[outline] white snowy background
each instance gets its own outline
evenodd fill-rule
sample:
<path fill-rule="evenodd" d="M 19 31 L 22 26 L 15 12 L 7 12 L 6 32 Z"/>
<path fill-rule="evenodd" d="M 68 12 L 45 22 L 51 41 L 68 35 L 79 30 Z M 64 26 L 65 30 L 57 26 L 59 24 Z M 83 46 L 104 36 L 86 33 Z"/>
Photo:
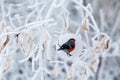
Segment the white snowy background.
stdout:
<path fill-rule="evenodd" d="M 120 80 L 120 0 L 0 0 L 0 80 Z M 79 47 L 80 51 L 75 51 L 73 54 L 74 57 L 68 56 L 65 52 L 56 50 L 59 48 L 59 42 L 64 42 L 63 38 L 67 38 L 66 34 L 75 36 L 80 38 L 80 45 Z M 74 53 L 80 54 L 74 56 Z"/>

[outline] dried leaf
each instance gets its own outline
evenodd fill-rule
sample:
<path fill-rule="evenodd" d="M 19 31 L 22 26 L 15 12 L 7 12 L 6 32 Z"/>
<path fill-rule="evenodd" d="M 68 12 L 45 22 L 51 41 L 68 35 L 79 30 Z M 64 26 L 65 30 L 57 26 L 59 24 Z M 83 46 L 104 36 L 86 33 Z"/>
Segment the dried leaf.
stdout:
<path fill-rule="evenodd" d="M 96 52 L 100 52 L 101 47 L 99 43 L 95 43 L 97 44 L 94 44 L 94 48 Z"/>
<path fill-rule="evenodd" d="M 74 72 L 73 69 L 70 69 L 67 75 L 66 80 L 73 80 L 73 76 Z"/>
<path fill-rule="evenodd" d="M 0 32 L 4 32 L 5 30 L 5 22 L 3 20 L 0 25 Z"/>
<path fill-rule="evenodd" d="M 7 35 L 5 40 L 0 47 L 0 54 L 1 52 L 4 48 L 5 48 L 9 41 L 9 36 Z"/>
<path fill-rule="evenodd" d="M 53 74 L 56 78 L 58 75 L 58 64 L 56 64 L 54 70 L 53 69 Z"/>
<path fill-rule="evenodd" d="M 28 32 L 23 32 L 19 34 L 20 35 L 16 37 L 18 37 L 17 40 L 16 40 L 20 47 L 20 48 L 23 52 L 23 53 L 27 52 L 28 53 L 32 52 L 32 51 L 34 47 L 34 43 L 31 36 Z"/>
<path fill-rule="evenodd" d="M 70 31 L 70 27 L 66 27 L 66 31 L 69 32 Z"/>
<path fill-rule="evenodd" d="M 101 45 L 103 45 L 103 47 L 106 51 L 109 47 L 110 43 L 110 39 L 107 37 L 105 37 L 101 39 Z"/>
<path fill-rule="evenodd" d="M 66 32 L 69 32 L 70 30 L 70 26 L 68 18 L 68 14 L 67 17 L 65 21 L 66 23 L 65 27 L 66 25 L 66 30 L 65 28 Z"/>
<path fill-rule="evenodd" d="M 97 63 L 96 59 L 94 59 L 91 64 L 90 67 L 93 72 L 96 72 Z"/>
<path fill-rule="evenodd" d="M 108 39 L 105 43 L 104 48 L 107 49 L 109 48 L 110 39 L 109 41 Z"/>
<path fill-rule="evenodd" d="M 10 67 L 10 61 L 9 56 L 6 61 L 5 66 L 2 72 L 5 74 L 8 70 Z"/>
<path fill-rule="evenodd" d="M 9 39 L 8 34 L 6 40 L 3 44 L 3 47 L 5 47 L 9 41 Z"/>
<path fill-rule="evenodd" d="M 82 28 L 83 30 L 87 30 L 88 32 L 88 27 L 85 19 L 82 23 Z"/>
<path fill-rule="evenodd" d="M 93 60 L 91 64 L 91 65 L 95 65 L 96 64 L 96 60 Z"/>

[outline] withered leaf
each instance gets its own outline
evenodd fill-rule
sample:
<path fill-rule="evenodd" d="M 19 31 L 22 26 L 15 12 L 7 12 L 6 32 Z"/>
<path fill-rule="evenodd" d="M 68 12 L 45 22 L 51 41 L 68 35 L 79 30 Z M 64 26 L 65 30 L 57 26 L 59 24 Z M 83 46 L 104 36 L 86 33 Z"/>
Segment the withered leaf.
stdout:
<path fill-rule="evenodd" d="M 105 44 L 104 48 L 107 49 L 109 48 L 109 44 L 110 40 L 107 40 L 105 43 Z"/>
<path fill-rule="evenodd" d="M 9 37 L 8 34 L 5 40 L 0 47 L 0 54 L 1 52 L 4 48 L 5 48 L 9 41 Z"/>

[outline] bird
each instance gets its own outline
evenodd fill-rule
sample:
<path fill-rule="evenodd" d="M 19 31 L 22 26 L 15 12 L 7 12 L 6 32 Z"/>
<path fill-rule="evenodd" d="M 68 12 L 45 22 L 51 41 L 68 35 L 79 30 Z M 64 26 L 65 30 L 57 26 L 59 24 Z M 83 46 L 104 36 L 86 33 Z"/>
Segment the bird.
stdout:
<path fill-rule="evenodd" d="M 82 42 L 80 45 L 81 39 L 82 38 L 78 35 L 71 33 L 64 33 L 66 34 L 62 34 L 59 38 L 58 40 L 58 44 L 59 48 L 56 50 L 60 51 L 64 51 L 68 56 L 78 56 L 81 50 L 82 44 Z"/>
<path fill-rule="evenodd" d="M 69 53 L 74 50 L 75 46 L 75 39 L 72 38 L 70 39 L 61 46 L 60 47 L 58 50 L 58 51 L 61 50 L 62 50 L 68 54 L 66 55 L 73 56 Z"/>

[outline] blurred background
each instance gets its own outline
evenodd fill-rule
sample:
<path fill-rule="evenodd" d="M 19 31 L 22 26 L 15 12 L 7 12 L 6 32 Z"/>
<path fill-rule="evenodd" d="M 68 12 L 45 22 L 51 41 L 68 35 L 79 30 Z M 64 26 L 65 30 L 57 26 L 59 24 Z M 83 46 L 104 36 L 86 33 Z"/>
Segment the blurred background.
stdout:
<path fill-rule="evenodd" d="M 119 41 L 120 39 L 120 26 L 119 28 L 120 22 L 120 0 L 113 0 L 115 1 L 111 0 L 85 0 L 86 3 L 84 4 L 88 3 L 92 3 L 91 4 L 93 8 L 93 13 L 96 21 L 99 26 L 100 30 L 103 32 L 107 33 L 112 39 L 113 45 L 114 45 L 117 47 L 118 46 L 118 48 L 119 46 L 118 51 L 112 52 L 113 50 L 113 48 L 110 49 L 110 55 L 111 53 L 114 54 L 118 53 L 118 55 L 120 55 L 119 53 L 120 47 Z M 103 60 L 102 65 L 100 69 L 99 79 L 97 80 L 108 80 L 106 79 L 113 80 L 120 80 L 120 70 L 119 72 L 120 66 L 120 56 L 115 56 L 113 57 L 107 57 L 107 58 Z M 115 45 L 117 43 L 118 45 Z"/>

